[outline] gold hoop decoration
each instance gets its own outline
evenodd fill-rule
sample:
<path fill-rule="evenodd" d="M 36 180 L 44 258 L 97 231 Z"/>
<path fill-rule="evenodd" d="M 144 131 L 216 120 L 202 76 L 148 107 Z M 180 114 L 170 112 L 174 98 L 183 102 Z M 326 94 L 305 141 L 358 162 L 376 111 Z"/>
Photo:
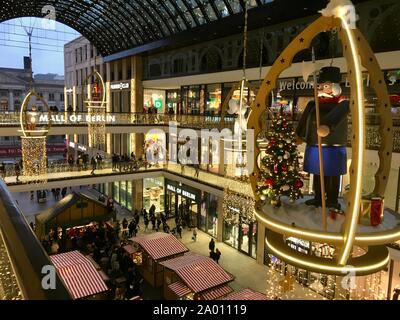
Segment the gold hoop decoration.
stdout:
<path fill-rule="evenodd" d="M 20 117 L 20 124 L 21 130 L 18 131 L 22 133 L 21 139 L 23 175 L 29 177 L 43 177 L 40 181 L 44 182 L 47 171 L 47 160 L 46 137 L 51 127 L 51 112 L 46 101 L 39 95 L 35 91 L 31 89 L 25 97 L 21 106 Z M 43 105 L 44 110 L 40 112 L 34 104 L 29 111 L 29 105 L 31 98 L 35 96 L 36 102 L 40 101 Z M 39 180 L 35 179 L 36 183 Z"/>
<path fill-rule="evenodd" d="M 88 132 L 90 144 L 91 147 L 99 147 L 99 149 L 105 146 L 105 140 L 106 132 L 105 128 L 106 124 L 106 89 L 104 81 L 102 77 L 98 71 L 94 70 L 91 74 L 88 75 L 83 83 L 83 92 L 82 97 L 83 99 L 88 98 L 82 102 L 88 107 Z M 85 95 L 85 90 L 88 86 L 88 79 L 93 77 L 99 80 L 100 87 L 99 89 L 101 96 L 99 100 L 94 100 L 92 96 L 89 91 Z"/>
<path fill-rule="evenodd" d="M 389 259 L 387 249 L 383 245 L 400 238 L 400 226 L 378 233 L 356 233 L 361 200 L 363 165 L 365 141 L 364 95 L 362 81 L 361 66 L 358 56 L 362 57 L 361 62 L 368 71 L 371 77 L 371 85 L 375 89 L 378 100 L 377 105 L 381 120 L 380 131 L 382 142 L 379 152 L 380 166 L 376 174 L 374 193 L 383 197 L 387 183 L 390 169 L 393 141 L 389 98 L 387 88 L 377 61 L 369 45 L 358 30 L 352 30 L 343 18 L 326 17 L 322 16 L 309 26 L 298 36 L 294 39 L 275 62 L 267 75 L 253 104 L 247 127 L 254 130 L 255 140 L 262 130 L 259 120 L 265 107 L 269 108 L 269 95 L 276 86 L 279 75 L 292 64 L 293 59 L 297 53 L 309 47 L 312 41 L 319 33 L 334 29 L 339 30 L 339 36 L 342 42 L 344 55 L 348 64 L 348 72 L 351 90 L 350 105 L 352 121 L 352 140 L 353 157 L 350 169 L 350 189 L 347 196 L 347 211 L 342 233 L 322 232 L 283 223 L 262 212 L 260 199 L 256 191 L 260 174 L 257 159 L 261 151 L 259 145 L 255 142 L 254 163 L 254 172 L 249 179 L 257 202 L 256 207 L 256 216 L 259 222 L 265 225 L 269 230 L 266 242 L 268 248 L 276 255 L 285 261 L 298 266 L 319 272 L 343 275 L 350 271 L 346 264 L 352 264 L 351 270 L 359 275 L 373 273 L 385 267 Z M 293 251 L 283 243 L 283 235 L 297 237 L 311 241 L 332 244 L 337 247 L 337 257 L 331 260 L 303 255 Z M 374 245 L 379 247 L 369 247 L 366 254 L 357 258 L 349 258 L 354 244 L 362 245 L 366 247 Z"/>

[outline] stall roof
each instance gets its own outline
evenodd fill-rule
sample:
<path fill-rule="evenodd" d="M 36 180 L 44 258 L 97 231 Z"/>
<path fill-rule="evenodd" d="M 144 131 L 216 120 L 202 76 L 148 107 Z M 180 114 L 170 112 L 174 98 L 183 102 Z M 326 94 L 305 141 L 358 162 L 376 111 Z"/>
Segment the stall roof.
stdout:
<path fill-rule="evenodd" d="M 223 300 L 268 300 L 266 295 L 259 292 L 254 291 L 248 288 L 247 288 L 236 292 L 235 292 L 223 298 Z"/>
<path fill-rule="evenodd" d="M 233 290 L 230 286 L 225 284 L 225 285 L 220 286 L 206 291 L 200 294 L 204 300 L 215 300 L 222 297 L 227 295 L 232 292 L 233 292 Z"/>
<path fill-rule="evenodd" d="M 50 256 L 50 258 L 60 276 L 73 299 L 78 299 L 107 291 L 108 289 L 102 278 L 91 262 L 83 255 L 77 251 L 74 251 Z"/>
<path fill-rule="evenodd" d="M 191 293 L 191 290 L 184 284 L 180 281 L 177 281 L 167 286 L 179 297 L 182 297 L 187 295 L 187 294 Z"/>
<path fill-rule="evenodd" d="M 187 247 L 174 236 L 171 234 L 157 232 L 152 234 L 144 235 L 132 238 L 132 241 L 138 244 L 150 255 L 152 259 L 157 260 L 183 253 L 189 251 Z"/>
<path fill-rule="evenodd" d="M 69 194 L 59 201 L 53 206 L 45 210 L 40 214 L 36 216 L 37 221 L 41 223 L 45 223 L 51 220 L 56 217 L 65 210 L 76 203 L 82 198 L 90 201 L 95 202 L 105 207 L 107 206 L 104 203 L 99 201 L 93 197 L 86 194 L 73 192 L 73 193 Z"/>
<path fill-rule="evenodd" d="M 182 280 L 195 294 L 227 283 L 233 280 L 233 276 L 229 274 L 213 260 L 207 257 L 191 253 L 189 253 L 182 256 L 159 263 L 169 269 L 174 270 Z"/>

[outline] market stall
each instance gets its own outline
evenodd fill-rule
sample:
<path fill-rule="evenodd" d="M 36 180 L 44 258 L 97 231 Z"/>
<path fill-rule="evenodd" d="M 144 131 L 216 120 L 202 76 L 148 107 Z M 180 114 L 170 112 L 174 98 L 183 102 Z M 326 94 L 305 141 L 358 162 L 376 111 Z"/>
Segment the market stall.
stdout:
<path fill-rule="evenodd" d="M 64 283 L 71 296 L 75 300 L 80 299 L 101 300 L 106 299 L 106 292 L 109 290 L 98 270 L 95 267 L 89 259 L 77 251 L 75 251 L 50 256 L 51 261 L 55 267 L 57 272 Z"/>
<path fill-rule="evenodd" d="M 256 291 L 254 291 L 248 288 L 241 290 L 237 292 L 232 293 L 227 296 L 222 299 L 224 300 L 268 300 L 266 295 Z"/>
<path fill-rule="evenodd" d="M 192 253 L 187 253 L 181 256 L 160 263 L 164 268 L 164 298 L 168 300 L 214 300 L 225 296 L 234 290 L 227 284 L 235 279 L 214 261 L 207 257 Z"/>
<path fill-rule="evenodd" d="M 143 277 L 154 287 L 161 287 L 164 282 L 164 268 L 161 262 L 181 255 L 188 251 L 188 248 L 173 235 L 164 233 L 157 232 L 152 234 L 144 235 L 132 238 L 134 246 L 136 252 L 132 251 L 134 263 L 139 266 L 139 270 Z"/>
<path fill-rule="evenodd" d="M 42 213 L 35 216 L 36 234 L 39 239 L 42 239 L 45 235 L 49 233 L 50 229 L 55 229 L 55 227 L 70 228 L 87 224 L 94 221 L 105 221 L 111 219 L 115 219 L 115 213 L 109 210 L 105 204 L 90 196 L 82 193 L 77 193 L 73 193 L 68 195 L 51 207 L 43 211 Z"/>

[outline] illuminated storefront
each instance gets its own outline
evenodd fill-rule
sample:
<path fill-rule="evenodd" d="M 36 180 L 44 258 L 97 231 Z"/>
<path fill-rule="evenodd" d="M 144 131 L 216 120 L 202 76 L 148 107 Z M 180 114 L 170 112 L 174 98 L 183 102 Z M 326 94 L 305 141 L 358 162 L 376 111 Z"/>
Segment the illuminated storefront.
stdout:
<path fill-rule="evenodd" d="M 223 242 L 229 245 L 243 253 L 253 258 L 256 258 L 257 250 L 257 229 L 258 227 L 257 222 L 249 221 L 244 218 L 245 215 L 240 208 L 236 207 L 232 205 L 228 205 L 226 209 L 230 211 L 230 215 L 234 218 L 229 220 L 225 219 L 223 229 Z"/>
<path fill-rule="evenodd" d="M 160 212 L 164 212 L 165 207 L 164 204 L 165 197 L 164 196 L 164 177 L 158 177 L 154 178 L 147 178 L 143 179 L 143 206 L 148 212 L 153 204 L 156 208 L 156 213 Z"/>
<path fill-rule="evenodd" d="M 149 108 L 155 108 L 157 111 L 157 113 L 166 113 L 167 111 L 165 105 L 166 107 L 166 91 L 162 90 L 148 89 L 144 89 L 144 102 L 143 107 L 144 105 L 145 112 L 148 112 Z"/>
<path fill-rule="evenodd" d="M 196 227 L 214 237 L 217 237 L 217 228 L 218 224 L 217 213 L 218 199 L 215 195 L 205 192 L 199 190 L 175 181 L 165 180 L 165 210 L 169 217 L 173 217 L 180 216 L 183 222 L 184 223 L 192 227 L 196 226 Z"/>

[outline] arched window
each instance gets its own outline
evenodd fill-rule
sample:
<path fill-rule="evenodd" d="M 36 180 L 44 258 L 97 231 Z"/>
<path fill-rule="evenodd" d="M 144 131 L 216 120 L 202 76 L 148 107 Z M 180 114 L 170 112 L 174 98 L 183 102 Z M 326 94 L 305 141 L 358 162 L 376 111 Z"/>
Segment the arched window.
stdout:
<path fill-rule="evenodd" d="M 201 58 L 200 63 L 200 71 L 203 72 L 213 72 L 222 70 L 222 59 L 220 53 L 218 49 L 214 47 L 212 47 L 205 52 Z"/>

